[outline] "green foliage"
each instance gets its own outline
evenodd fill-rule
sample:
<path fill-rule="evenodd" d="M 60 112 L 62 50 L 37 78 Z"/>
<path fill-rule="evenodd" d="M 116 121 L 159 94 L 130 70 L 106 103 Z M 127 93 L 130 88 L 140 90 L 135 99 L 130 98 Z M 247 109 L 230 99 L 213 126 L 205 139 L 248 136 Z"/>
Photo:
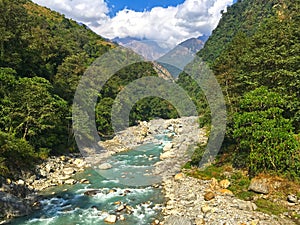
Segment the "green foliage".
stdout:
<path fill-rule="evenodd" d="M 133 81 L 143 77 L 150 76 L 157 76 L 157 74 L 153 68 L 153 64 L 148 62 L 140 62 L 123 68 L 111 77 L 106 83 L 101 90 L 99 99 L 96 108 L 96 121 L 99 133 L 103 136 L 110 135 L 114 132 L 113 131 L 111 120 L 111 112 L 114 101 L 118 94 L 122 91 L 124 87 Z M 136 125 L 138 121 L 147 121 L 154 118 L 158 117 L 163 118 L 175 118 L 178 116 L 177 112 L 170 103 L 166 101 L 156 97 L 148 97 L 138 101 L 133 107 L 130 112 L 129 119 L 129 125 Z"/>
<path fill-rule="evenodd" d="M 269 214 L 274 215 L 278 215 L 283 214 L 289 210 L 281 204 L 282 205 L 277 204 L 270 200 L 264 199 L 261 198 L 261 199 L 256 200 L 255 203 L 257 205 L 258 209 L 258 211 Z"/>
<path fill-rule="evenodd" d="M 205 61 L 211 64 L 220 56 L 224 50 L 230 49 L 229 46 L 235 36 L 240 32 L 245 33 L 249 36 L 253 35 L 256 29 L 264 20 L 264 19 L 274 15 L 273 6 L 279 2 L 276 0 L 244 0 L 238 2 L 227 8 L 227 12 L 222 12 L 222 17 L 216 29 L 212 33 L 212 34 L 206 43 L 204 47 L 198 54 Z"/>
<path fill-rule="evenodd" d="M 35 159 L 36 159 L 36 155 L 34 151 L 34 149 L 26 140 L 17 138 L 12 135 L 0 131 L 0 175 L 7 175 L 19 170 L 26 168 L 26 169 L 30 169 L 33 164 Z"/>
<path fill-rule="evenodd" d="M 300 156 L 299 152 L 300 148 L 300 144 L 296 140 L 292 131 L 292 124 L 290 120 L 283 117 L 284 110 L 281 108 L 284 104 L 284 100 L 277 93 L 270 91 L 265 87 L 261 87 L 245 94 L 243 98 L 240 102 L 241 111 L 234 116 L 234 128 L 233 137 L 237 139 L 239 151 L 249 153 L 249 167 L 251 174 L 255 175 L 260 172 L 272 170 L 282 174 L 286 173 L 295 176 L 299 176 L 300 162 Z"/>
<path fill-rule="evenodd" d="M 282 1 L 274 0 L 270 1 L 244 0 L 232 5 L 223 15 L 221 20 L 204 47 L 198 54 L 210 65 L 222 88 L 226 100 L 228 112 L 228 128 L 223 146 L 222 153 L 230 154 L 233 158 L 232 162 L 240 167 L 249 168 L 252 174 L 264 171 L 271 171 L 296 178 L 299 174 L 299 141 L 297 137 L 300 131 L 300 87 L 299 78 L 300 32 L 299 1 Z M 197 88 L 192 83 L 190 89 Z M 198 95 L 194 92 L 192 96 Z"/>

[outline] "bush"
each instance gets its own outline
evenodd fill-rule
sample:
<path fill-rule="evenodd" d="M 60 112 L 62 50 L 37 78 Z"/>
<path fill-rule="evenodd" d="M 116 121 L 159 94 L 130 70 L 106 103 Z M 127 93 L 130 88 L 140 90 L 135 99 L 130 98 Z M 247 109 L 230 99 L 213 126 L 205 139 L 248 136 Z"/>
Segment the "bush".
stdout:
<path fill-rule="evenodd" d="M 270 91 L 266 87 L 262 87 L 245 94 L 242 100 L 240 101 L 241 111 L 234 116 L 234 127 L 233 136 L 237 139 L 239 151 L 248 153 L 250 175 L 255 175 L 260 172 L 269 171 L 274 171 L 277 173 L 284 174 L 295 177 L 300 175 L 300 146 L 292 131 L 292 121 L 283 117 L 284 109 L 282 108 L 285 104 L 283 98 L 277 93 Z"/>

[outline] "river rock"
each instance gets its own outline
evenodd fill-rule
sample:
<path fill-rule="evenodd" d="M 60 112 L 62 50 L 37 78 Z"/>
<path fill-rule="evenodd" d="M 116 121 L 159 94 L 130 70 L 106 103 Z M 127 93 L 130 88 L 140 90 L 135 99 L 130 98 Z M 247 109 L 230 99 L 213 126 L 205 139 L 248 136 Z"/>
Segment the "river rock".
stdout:
<path fill-rule="evenodd" d="M 73 185 L 77 183 L 77 181 L 73 179 L 68 179 L 70 180 L 66 180 L 64 183 L 68 185 Z"/>
<path fill-rule="evenodd" d="M 223 195 L 232 196 L 234 196 L 233 192 L 227 189 L 221 189 L 217 191 Z"/>
<path fill-rule="evenodd" d="M 253 191 L 257 193 L 264 194 L 268 194 L 269 192 L 270 186 L 269 188 L 268 180 L 264 178 L 260 179 L 262 178 L 253 178 L 250 183 L 248 190 Z"/>
<path fill-rule="evenodd" d="M 75 172 L 74 168 L 68 167 L 69 168 L 64 168 L 63 171 L 64 174 L 67 175 L 71 175 L 75 173 Z"/>
<path fill-rule="evenodd" d="M 207 212 L 211 211 L 212 208 L 209 206 L 203 206 L 202 205 L 201 210 L 203 213 L 207 213 Z"/>
<path fill-rule="evenodd" d="M 0 217 L 5 218 L 19 217 L 27 215 L 31 212 L 31 207 L 22 200 L 19 198 L 11 194 L 4 192 L 0 191 Z"/>
<path fill-rule="evenodd" d="M 82 184 L 90 184 L 90 181 L 86 179 L 81 179 L 80 182 Z"/>
<path fill-rule="evenodd" d="M 290 196 L 289 194 L 287 198 L 288 202 L 293 203 L 297 203 L 298 200 L 296 195 L 294 195 L 290 194 Z"/>
<path fill-rule="evenodd" d="M 101 170 L 107 170 L 112 168 L 112 165 L 108 163 L 104 163 L 98 166 L 100 167 L 97 167 Z"/>
<path fill-rule="evenodd" d="M 227 179 L 223 180 L 222 179 L 219 183 L 220 187 L 224 189 L 227 189 L 230 185 L 231 184 L 229 180 Z"/>
<path fill-rule="evenodd" d="M 160 155 L 160 159 L 163 160 L 171 158 L 175 158 L 176 156 L 173 152 L 169 151 L 167 152 L 165 152 Z"/>
<path fill-rule="evenodd" d="M 105 222 L 113 224 L 114 222 L 115 224 L 117 220 L 117 216 L 115 215 L 108 215 L 104 220 Z"/>
<path fill-rule="evenodd" d="M 119 212 L 123 211 L 126 207 L 124 205 L 120 205 L 116 210 L 118 212 Z"/>
<path fill-rule="evenodd" d="M 73 162 L 73 164 L 75 164 L 78 168 L 82 168 L 86 166 L 86 164 L 84 160 L 80 158 L 76 158 Z"/>
<path fill-rule="evenodd" d="M 84 191 L 84 195 L 91 196 L 93 196 L 101 192 L 100 190 L 90 190 L 85 192 Z"/>
<path fill-rule="evenodd" d="M 189 218 L 183 217 L 172 216 L 168 218 L 164 224 L 167 225 L 192 225 L 192 221 Z"/>
<path fill-rule="evenodd" d="M 124 215 L 120 215 L 119 218 L 120 221 L 125 221 L 126 219 Z"/>
<path fill-rule="evenodd" d="M 209 201 L 215 198 L 215 194 L 214 193 L 210 191 L 210 192 L 205 193 L 204 198 L 205 201 Z"/>
<path fill-rule="evenodd" d="M 25 185 L 25 181 L 21 179 L 19 179 L 16 183 L 18 184 L 16 185 L 21 185 L 21 186 Z"/>
<path fill-rule="evenodd" d="M 174 178 L 176 180 L 180 180 L 184 178 L 184 174 L 183 173 L 179 173 L 175 175 Z"/>
<path fill-rule="evenodd" d="M 167 142 L 163 148 L 163 151 L 166 152 L 171 150 L 173 146 L 173 143 L 172 142 L 168 142 L 168 144 Z"/>

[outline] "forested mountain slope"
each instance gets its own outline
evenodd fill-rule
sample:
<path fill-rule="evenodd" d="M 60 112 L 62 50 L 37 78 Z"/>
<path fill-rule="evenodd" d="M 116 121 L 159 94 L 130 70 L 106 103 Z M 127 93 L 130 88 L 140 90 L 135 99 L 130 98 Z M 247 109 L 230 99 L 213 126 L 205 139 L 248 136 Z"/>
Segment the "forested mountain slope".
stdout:
<path fill-rule="evenodd" d="M 76 144 L 73 137 L 71 108 L 75 91 L 81 77 L 92 62 L 110 49 L 114 48 L 115 44 L 107 41 L 93 32 L 89 28 L 74 21 L 68 19 L 58 13 L 37 5 L 28 0 L 0 0 L 0 7 L 0 142 L 0 174 L 4 175 L 28 168 L 38 159 L 45 158 L 50 154 L 61 154 L 76 150 Z M 114 99 L 123 86 L 135 79 L 145 76 L 158 76 L 151 64 L 146 62 L 132 65 L 117 72 L 107 83 L 100 94 L 95 114 L 97 127 L 100 135 L 112 134 L 112 130 L 110 118 L 111 107 Z M 165 117 L 176 116 L 176 111 L 166 102 L 156 98 L 140 101 L 133 110 L 131 117 L 131 124 L 140 119 L 149 119 L 161 112 Z M 152 104 L 157 106 L 158 112 L 151 110 Z"/>
<path fill-rule="evenodd" d="M 300 17 L 299 13 L 300 1 L 288 1 L 274 0 L 269 1 L 253 0 L 243 0 L 238 2 L 229 8 L 228 12 L 224 13 L 220 23 L 198 55 L 210 65 L 222 88 L 227 103 L 228 115 L 228 126 L 226 138 L 223 147 L 223 152 L 229 153 L 231 159 L 236 166 L 247 167 L 252 175 L 259 172 L 272 171 L 293 177 L 299 177 L 300 161 L 299 133 L 300 129 L 300 43 Z M 200 88 L 182 73 L 179 79 L 179 83 L 188 89 L 193 96 L 202 97 Z"/>

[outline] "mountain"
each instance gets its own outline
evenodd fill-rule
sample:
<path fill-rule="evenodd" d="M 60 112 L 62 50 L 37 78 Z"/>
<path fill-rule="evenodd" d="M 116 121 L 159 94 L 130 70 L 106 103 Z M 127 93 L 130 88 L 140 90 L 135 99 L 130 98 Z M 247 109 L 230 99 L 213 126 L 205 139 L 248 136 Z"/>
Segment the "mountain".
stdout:
<path fill-rule="evenodd" d="M 300 94 L 300 79 L 299 75 L 300 67 L 300 43 L 299 38 L 300 30 L 299 1 L 285 0 L 241 0 L 228 8 L 227 12 L 223 12 L 220 22 L 201 50 L 197 53 L 209 66 L 217 79 L 223 91 L 227 106 L 228 130 L 221 151 L 225 153 L 222 157 L 224 161 L 231 162 L 234 166 L 248 169 L 249 175 L 254 176 L 261 172 L 267 172 L 288 176 L 293 179 L 299 177 L 300 157 L 299 153 L 300 145 L 300 106 L 299 102 Z M 199 110 L 204 116 L 200 119 L 204 122 L 209 121 L 210 116 L 208 104 L 205 100 L 200 87 L 184 73 L 181 73 L 177 82 L 186 89 L 192 98 L 199 106 Z"/>
<path fill-rule="evenodd" d="M 146 59 L 151 61 L 156 59 L 160 57 L 166 53 L 170 50 L 169 48 L 160 46 L 157 42 L 149 40 L 143 40 L 136 38 L 126 37 L 128 38 L 114 38 L 112 41 L 117 43 L 125 47 L 127 47 L 133 50 L 140 55 L 141 55 Z"/>
<path fill-rule="evenodd" d="M 205 43 L 197 38 L 191 38 L 189 39 L 184 41 L 179 44 L 179 46 L 185 47 L 186 48 L 190 50 L 191 52 L 196 53 L 203 48 L 204 44 Z"/>
<path fill-rule="evenodd" d="M 207 41 L 203 50 L 200 51 L 198 55 L 202 58 L 209 63 L 213 62 L 226 48 L 238 32 L 243 32 L 249 36 L 254 34 L 255 30 L 264 22 L 264 20 L 275 15 L 274 7 L 276 7 L 283 3 L 278 0 L 264 0 L 260 1 L 250 0 L 240 0 L 234 4 L 228 7 L 226 12 L 222 12 L 222 17 L 216 29 L 212 33 L 210 37 Z"/>
<path fill-rule="evenodd" d="M 112 41 L 117 43 L 123 46 L 130 48 L 136 52 L 137 53 L 145 57 L 145 59 L 150 60 L 156 60 L 158 59 L 169 52 L 173 50 L 174 49 L 169 48 L 164 44 L 166 43 L 159 43 L 155 41 L 135 38 L 130 37 L 122 38 L 117 38 L 119 37 L 112 39 Z M 201 36 L 197 38 L 191 38 L 184 41 L 179 44 L 178 45 L 188 49 L 192 52 L 195 53 L 199 51 L 204 45 L 205 41 L 207 40 L 208 36 Z"/>

